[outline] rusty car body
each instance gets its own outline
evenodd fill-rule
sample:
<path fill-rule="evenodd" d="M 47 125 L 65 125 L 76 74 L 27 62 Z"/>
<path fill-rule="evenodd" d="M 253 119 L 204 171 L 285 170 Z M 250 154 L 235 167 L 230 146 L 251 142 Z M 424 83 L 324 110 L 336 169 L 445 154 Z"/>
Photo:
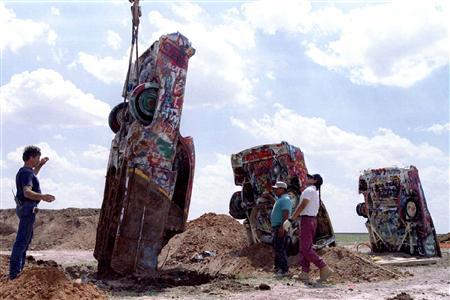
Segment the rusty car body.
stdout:
<path fill-rule="evenodd" d="M 413 255 L 430 257 L 435 256 L 441 256 L 439 245 L 432 219 L 427 207 L 425 195 L 419 177 L 417 167 L 411 166 L 404 168 L 392 167 L 366 170 L 359 176 L 359 193 L 363 194 L 365 202 L 357 204 L 356 211 L 358 215 L 367 218 L 366 224 L 369 234 L 371 248 L 373 252 L 404 252 Z"/>
<path fill-rule="evenodd" d="M 247 149 L 231 156 L 231 161 L 235 184 L 242 187 L 241 191 L 235 192 L 231 198 L 229 208 L 230 215 L 237 219 L 244 219 L 249 244 L 262 243 L 272 243 L 270 214 L 275 201 L 271 188 L 275 182 L 280 180 L 286 182 L 288 186 L 288 193 L 292 202 L 293 212 L 298 205 L 301 192 L 306 188 L 307 168 L 305 164 L 303 152 L 299 148 L 284 142 L 277 144 L 268 144 Z M 332 224 L 323 201 L 321 201 L 318 217 L 318 226 L 314 242 L 314 247 L 319 248 L 329 245 L 333 247 L 336 243 Z M 294 256 L 298 251 L 298 239 L 297 234 L 298 222 L 294 221 L 293 230 L 289 232 L 291 243 L 287 253 Z"/>
<path fill-rule="evenodd" d="M 157 269 L 157 258 L 161 249 L 171 237 L 185 229 L 189 210 L 195 161 L 193 141 L 191 137 L 181 137 L 179 129 L 184 97 L 184 90 L 189 59 L 195 52 L 187 38 L 179 33 L 164 35 L 142 54 L 132 68 L 131 80 L 127 80 L 124 86 L 125 101 L 112 109 L 109 118 L 109 125 L 116 135 L 112 141 L 106 177 L 103 201 L 98 225 L 94 255 L 98 262 L 98 274 L 107 274 L 112 271 L 121 274 L 153 274 Z"/>

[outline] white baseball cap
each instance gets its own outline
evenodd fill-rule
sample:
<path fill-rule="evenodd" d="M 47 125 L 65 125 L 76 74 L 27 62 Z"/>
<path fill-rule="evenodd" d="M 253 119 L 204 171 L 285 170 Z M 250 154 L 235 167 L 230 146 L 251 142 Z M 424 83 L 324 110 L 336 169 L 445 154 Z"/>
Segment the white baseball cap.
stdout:
<path fill-rule="evenodd" d="M 281 181 L 277 181 L 274 186 L 271 187 L 274 188 L 282 188 L 287 189 L 287 185 L 286 183 Z"/>

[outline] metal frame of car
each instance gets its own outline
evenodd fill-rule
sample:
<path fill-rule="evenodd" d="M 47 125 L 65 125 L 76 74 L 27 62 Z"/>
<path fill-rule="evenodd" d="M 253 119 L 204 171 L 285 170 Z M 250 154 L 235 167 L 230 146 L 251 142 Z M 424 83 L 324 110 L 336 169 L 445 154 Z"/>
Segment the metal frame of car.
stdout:
<path fill-rule="evenodd" d="M 286 182 L 288 186 L 288 192 L 294 210 L 299 204 L 300 194 L 306 187 L 306 180 L 308 172 L 305 164 L 303 152 L 299 148 L 284 142 L 277 144 L 270 144 L 253 147 L 231 155 L 231 162 L 233 170 L 235 184 L 242 187 L 241 191 L 234 192 L 230 200 L 229 214 L 237 219 L 244 219 L 249 244 L 260 243 L 271 243 L 272 239 L 271 231 L 270 214 L 275 201 L 272 191 L 272 185 L 279 180 Z M 333 246 L 337 243 L 329 216 L 323 201 L 321 201 L 318 217 L 318 226 L 314 242 L 314 248 L 321 248 L 328 245 Z M 298 240 L 297 236 L 298 222 L 295 221 L 289 235 L 291 241 L 288 254 L 293 255 L 298 254 Z"/>
<path fill-rule="evenodd" d="M 427 206 L 425 195 L 419 177 L 418 169 L 414 166 L 404 168 L 394 167 L 365 170 L 359 177 L 359 191 L 364 197 L 364 203 L 359 203 L 356 207 L 357 214 L 367 219 L 366 224 L 369 234 L 371 249 L 375 252 L 404 252 L 412 255 L 425 256 L 441 256 L 441 253 L 432 218 Z"/>
<path fill-rule="evenodd" d="M 122 274 L 153 274 L 157 269 L 157 258 L 161 249 L 174 234 L 184 231 L 189 210 L 195 163 L 195 152 L 192 137 L 182 137 L 179 131 L 187 72 L 188 60 L 195 52 L 187 38 L 179 33 L 164 35 L 140 56 L 136 65 L 131 68 L 133 72 L 124 86 L 124 95 L 127 95 L 126 102 L 121 103 L 112 109 L 109 118 L 110 127 L 116 134 L 112 142 L 107 171 L 103 202 L 99 219 L 94 255 L 98 262 L 98 273 L 107 274 L 112 271 Z M 135 70 L 135 66 L 139 66 L 139 70 Z"/>

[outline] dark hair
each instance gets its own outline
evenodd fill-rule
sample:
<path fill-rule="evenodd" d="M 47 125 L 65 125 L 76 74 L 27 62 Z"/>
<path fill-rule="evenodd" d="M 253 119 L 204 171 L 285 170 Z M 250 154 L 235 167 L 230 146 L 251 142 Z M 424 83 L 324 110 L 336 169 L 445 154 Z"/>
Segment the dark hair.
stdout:
<path fill-rule="evenodd" d="M 319 193 L 319 199 L 321 202 L 321 190 L 320 188 L 323 183 L 323 181 L 322 177 L 318 174 L 314 174 L 313 176 L 312 174 L 312 177 L 315 181 L 314 185 L 318 191 Z"/>
<path fill-rule="evenodd" d="M 25 147 L 22 158 L 23 158 L 23 161 L 28 161 L 31 157 L 35 157 L 39 155 L 41 155 L 41 150 L 39 147 L 33 146 L 28 146 L 26 147 Z"/>
<path fill-rule="evenodd" d="M 321 176 L 319 174 L 315 174 L 313 175 L 312 176 L 312 177 L 315 181 L 314 185 L 318 191 L 319 190 L 320 190 L 321 185 L 323 184 L 323 180 Z"/>

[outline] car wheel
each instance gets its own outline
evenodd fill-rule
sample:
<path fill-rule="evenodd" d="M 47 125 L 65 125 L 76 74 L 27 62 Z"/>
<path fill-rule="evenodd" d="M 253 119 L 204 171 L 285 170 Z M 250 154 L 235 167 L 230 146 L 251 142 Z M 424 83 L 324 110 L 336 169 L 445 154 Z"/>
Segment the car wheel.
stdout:
<path fill-rule="evenodd" d="M 242 206 L 242 199 L 241 192 L 237 190 L 232 196 L 230 200 L 229 209 L 229 213 L 233 218 L 238 219 L 243 219 L 247 218 L 245 210 Z"/>
<path fill-rule="evenodd" d="M 358 204 L 357 204 L 356 208 L 356 212 L 358 216 L 361 216 L 366 218 L 368 217 L 367 212 L 366 206 L 365 203 L 360 203 Z"/>
<path fill-rule="evenodd" d="M 148 125 L 152 122 L 155 112 L 157 104 L 158 98 L 158 90 L 157 86 L 153 83 L 145 83 L 136 87 L 133 91 L 129 100 L 130 104 L 130 111 L 133 117 L 137 120 L 144 125 Z"/>
<path fill-rule="evenodd" d="M 123 121 L 123 116 L 124 110 L 127 104 L 126 102 L 122 102 L 114 107 L 111 111 L 109 115 L 108 122 L 110 129 L 115 133 L 117 133 L 120 129 L 122 125 Z"/>
<path fill-rule="evenodd" d="M 405 215 L 407 220 L 415 220 L 418 215 L 418 206 L 415 200 L 408 200 L 405 206 Z"/>

